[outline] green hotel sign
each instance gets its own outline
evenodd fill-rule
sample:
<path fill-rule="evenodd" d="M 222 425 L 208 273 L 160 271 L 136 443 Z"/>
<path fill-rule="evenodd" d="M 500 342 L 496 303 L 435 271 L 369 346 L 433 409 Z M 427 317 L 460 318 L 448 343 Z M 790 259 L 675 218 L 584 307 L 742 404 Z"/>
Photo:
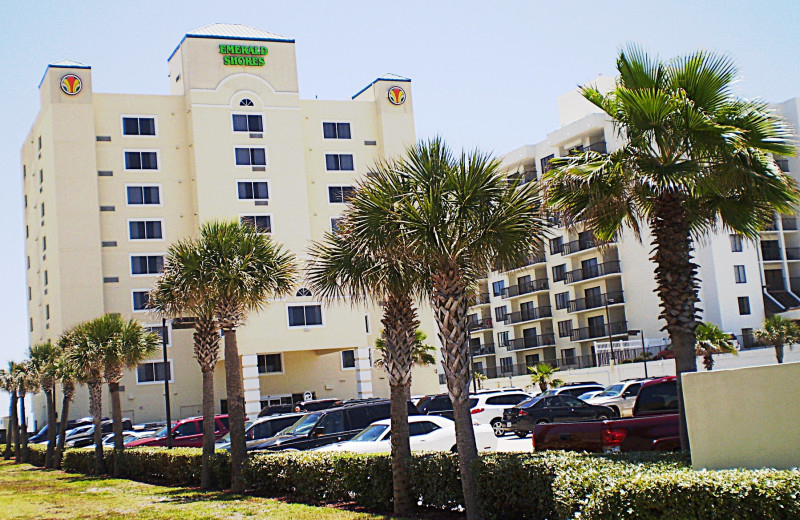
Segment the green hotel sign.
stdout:
<path fill-rule="evenodd" d="M 220 45 L 219 46 L 219 53 L 223 55 L 223 65 L 254 66 L 265 66 L 265 61 L 264 56 L 268 55 L 268 48 L 261 46 Z"/>

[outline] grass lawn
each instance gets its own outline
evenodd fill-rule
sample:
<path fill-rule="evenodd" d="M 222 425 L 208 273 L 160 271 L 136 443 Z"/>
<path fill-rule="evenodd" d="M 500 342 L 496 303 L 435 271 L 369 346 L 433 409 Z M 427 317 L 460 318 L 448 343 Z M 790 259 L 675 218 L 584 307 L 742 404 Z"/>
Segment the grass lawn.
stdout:
<path fill-rule="evenodd" d="M 130 520 L 134 519 L 165 520 L 238 519 L 325 520 L 358 519 L 363 520 L 389 519 L 387 517 L 283 502 L 266 498 L 246 497 L 220 492 L 205 492 L 191 489 L 156 486 L 121 479 L 97 478 L 57 471 L 47 471 L 28 465 L 14 465 L 12 461 L 0 461 L 0 517 L 4 520 L 18 519 L 55 520 L 69 519 L 94 520 Z"/>

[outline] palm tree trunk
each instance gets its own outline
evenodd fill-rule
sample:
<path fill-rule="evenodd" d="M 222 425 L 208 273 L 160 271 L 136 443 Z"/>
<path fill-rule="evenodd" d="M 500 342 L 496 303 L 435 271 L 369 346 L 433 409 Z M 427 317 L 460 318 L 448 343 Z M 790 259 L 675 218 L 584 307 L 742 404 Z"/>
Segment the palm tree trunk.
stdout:
<path fill-rule="evenodd" d="M 244 429 L 245 421 L 243 386 L 241 371 L 241 362 L 239 357 L 236 332 L 236 328 L 224 328 L 225 363 L 226 385 L 231 443 L 230 449 L 231 457 L 231 491 L 238 493 L 244 491 L 244 483 L 241 472 L 246 456 L 246 449 Z"/>
<path fill-rule="evenodd" d="M 102 442 L 102 383 L 97 381 L 87 383 L 89 391 L 90 405 L 90 413 L 93 419 L 94 429 L 95 461 L 95 474 L 100 475 L 106 472 Z"/>
<path fill-rule="evenodd" d="M 124 450 L 121 406 L 119 386 L 119 381 L 108 382 L 108 387 L 110 392 L 112 416 L 112 428 L 114 435 L 114 447 L 115 455 L 113 459 L 113 474 L 116 478 L 120 473 L 118 453 Z"/>
<path fill-rule="evenodd" d="M 664 319 L 674 349 L 676 370 L 678 385 L 680 446 L 684 451 L 689 451 L 689 442 L 682 388 L 682 374 L 696 372 L 696 342 L 695 331 L 699 323 L 697 266 L 692 260 L 693 247 L 688 220 L 681 205 L 680 196 L 676 194 L 669 194 L 661 197 L 654 208 L 651 219 L 651 228 L 653 236 L 655 253 L 652 258 L 656 265 L 655 274 L 662 310 L 659 318 Z"/>
<path fill-rule="evenodd" d="M 203 414 L 203 438 L 202 455 L 201 488 L 208 489 L 212 487 L 212 477 L 210 469 L 210 459 L 215 450 L 215 443 L 214 394 L 214 373 L 212 366 L 212 370 L 202 370 Z"/>
<path fill-rule="evenodd" d="M 55 449 L 57 428 L 56 423 L 56 414 L 54 388 L 52 385 L 48 385 L 50 389 L 45 389 L 46 403 L 48 419 L 47 424 L 47 446 L 45 460 L 45 468 L 49 469 L 53 468 L 53 461 Z"/>
<path fill-rule="evenodd" d="M 6 445 L 4 453 L 4 460 L 9 460 L 12 455 L 12 449 L 17 437 L 16 433 L 17 415 L 17 394 L 15 389 L 10 392 L 10 399 L 9 420 L 7 434 Z"/>
<path fill-rule="evenodd" d="M 416 502 L 412 497 L 410 487 L 411 471 L 411 451 L 410 446 L 407 402 L 410 395 L 411 371 L 413 360 L 413 348 L 416 330 L 419 324 L 412 299 L 408 294 L 389 294 L 387 299 L 382 320 L 385 347 L 383 361 L 389 380 L 390 388 L 391 452 L 393 488 L 393 502 L 394 514 L 398 516 L 409 516 L 415 508 Z"/>
<path fill-rule="evenodd" d="M 64 450 L 66 433 L 69 417 L 69 411 L 70 403 L 74 396 L 74 384 L 70 382 L 62 382 L 62 404 L 60 426 L 58 433 L 58 440 L 55 455 L 54 466 L 56 469 L 60 469 Z"/>
<path fill-rule="evenodd" d="M 14 453 L 15 463 L 21 463 L 22 456 L 21 455 L 21 432 L 19 412 L 20 401 L 19 394 L 18 390 L 16 394 L 14 420 L 13 424 L 14 434 Z"/>
<path fill-rule="evenodd" d="M 481 506 L 478 499 L 477 486 L 471 465 L 478 455 L 469 406 L 469 390 L 468 323 L 467 318 L 468 300 L 466 283 L 459 268 L 454 265 L 447 265 L 432 275 L 432 304 L 442 346 L 443 366 L 454 413 L 457 447 L 464 502 L 468 520 L 477 520 L 483 517 Z"/>
<path fill-rule="evenodd" d="M 28 462 L 28 440 L 29 436 L 26 412 L 25 409 L 25 399 L 27 392 L 23 391 L 20 392 L 21 396 L 19 400 L 20 404 L 20 426 L 21 448 L 19 452 L 18 460 L 23 463 Z"/>
<path fill-rule="evenodd" d="M 783 344 L 777 345 L 777 344 L 774 346 L 775 350 L 775 355 L 778 363 L 781 364 L 783 363 L 784 355 L 784 346 Z"/>

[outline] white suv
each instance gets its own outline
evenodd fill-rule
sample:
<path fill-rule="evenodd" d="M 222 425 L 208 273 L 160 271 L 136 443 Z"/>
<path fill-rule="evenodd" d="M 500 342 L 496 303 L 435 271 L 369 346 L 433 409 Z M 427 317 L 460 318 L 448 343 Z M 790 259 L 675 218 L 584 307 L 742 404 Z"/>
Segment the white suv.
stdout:
<path fill-rule="evenodd" d="M 614 410 L 617 415 L 621 417 L 632 416 L 633 408 L 639 391 L 644 380 L 630 380 L 608 386 L 599 394 L 587 401 L 589 404 L 606 406 Z"/>
<path fill-rule="evenodd" d="M 502 420 L 504 410 L 512 407 L 532 397 L 530 394 L 520 391 L 498 391 L 490 393 L 481 393 L 470 396 L 470 406 L 472 418 L 474 424 L 484 424 L 491 425 L 494 432 L 495 436 L 500 437 L 506 433 Z"/>

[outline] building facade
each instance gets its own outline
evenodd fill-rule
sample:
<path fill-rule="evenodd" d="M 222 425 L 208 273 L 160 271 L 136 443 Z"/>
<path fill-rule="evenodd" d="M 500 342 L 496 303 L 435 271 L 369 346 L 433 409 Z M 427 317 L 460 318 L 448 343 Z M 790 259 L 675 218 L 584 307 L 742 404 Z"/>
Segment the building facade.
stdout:
<path fill-rule="evenodd" d="M 136 422 L 164 420 L 164 374 L 171 380 L 172 418 L 195 415 L 201 412 L 201 374 L 192 352 L 192 331 L 161 327 L 161 319 L 146 310 L 147 293 L 157 278 L 169 243 L 195 235 L 200 224 L 215 219 L 237 219 L 257 227 L 306 260 L 309 243 L 334 228 L 352 187 L 374 161 L 397 154 L 415 141 L 411 80 L 390 74 L 376 79 L 347 101 L 307 100 L 299 98 L 295 41 L 247 26 L 216 24 L 188 33 L 168 59 L 170 95 L 106 94 L 93 91 L 91 67 L 67 60 L 49 65 L 39 86 L 42 106 L 21 151 L 24 185 L 30 342 L 55 341 L 64 329 L 109 312 L 131 317 L 167 336 L 169 367 L 166 371 L 160 356 L 126 373 L 122 381 L 123 415 Z M 301 283 L 288 298 L 269 302 L 264 310 L 251 316 L 238 334 L 248 416 L 257 414 L 262 405 L 293 402 L 306 396 L 348 398 L 389 395 L 384 373 L 372 368 L 372 345 L 380 333 L 381 307 L 353 307 L 347 302 L 326 304 Z M 416 370 L 414 393 L 436 390 L 434 367 Z M 226 410 L 224 376 L 220 361 L 215 377 L 217 412 Z M 75 398 L 74 417 L 88 414 L 86 389 Z M 433 316 L 422 311 L 422 328 L 434 342 Z M 36 401 L 35 416 L 44 418 L 44 403 Z"/>
<path fill-rule="evenodd" d="M 611 341 L 617 362 L 642 356 L 644 348 L 653 355 L 668 344 L 656 292 L 651 238 L 645 233 L 639 242 L 628 229 L 614 242 L 600 245 L 582 224 L 567 227 L 555 216 L 544 248 L 531 256 L 525 265 L 511 271 L 490 273 L 481 284 L 472 308 L 471 349 L 475 371 L 492 380 L 527 375 L 529 367 L 544 361 L 565 370 L 609 365 Z M 775 225 L 756 243 L 721 230 L 696 243 L 695 260 L 699 266 L 701 319 L 717 324 L 725 331 L 735 335 L 744 347 L 753 342 L 753 330 L 760 328 L 766 313 L 784 312 L 800 305 L 800 281 L 800 233 L 794 216 L 776 216 Z M 549 169 L 550 160 L 578 150 L 611 151 L 621 144 L 610 120 L 576 90 L 558 98 L 560 127 L 540 142 L 518 148 L 502 156 L 505 171 L 524 182 L 533 182 Z M 798 121 L 798 102 L 796 98 L 775 107 L 795 128 Z M 614 88 L 614 77 L 598 77 L 593 83 L 602 92 Z M 796 170 L 796 159 L 777 158 L 783 171 Z"/>

